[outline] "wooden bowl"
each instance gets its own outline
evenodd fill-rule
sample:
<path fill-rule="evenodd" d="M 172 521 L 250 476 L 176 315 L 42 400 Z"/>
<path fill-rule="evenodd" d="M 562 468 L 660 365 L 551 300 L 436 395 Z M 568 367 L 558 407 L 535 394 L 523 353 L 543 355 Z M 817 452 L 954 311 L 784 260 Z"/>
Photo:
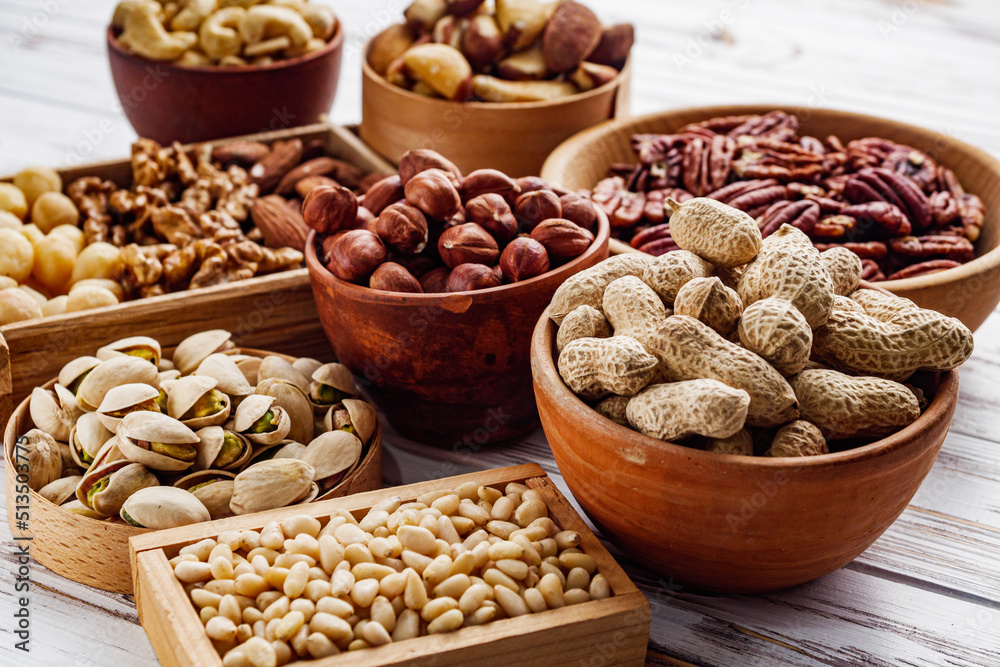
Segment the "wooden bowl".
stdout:
<path fill-rule="evenodd" d="M 335 32 L 324 48 L 297 58 L 281 60 L 269 65 L 254 65 L 243 67 L 182 67 L 168 63 L 149 60 L 137 55 L 120 45 L 112 28 L 107 30 L 107 49 L 113 81 L 125 114 L 138 135 L 153 139 L 162 144 L 178 141 L 186 143 L 288 128 L 314 123 L 331 110 L 338 84 L 343 46 L 343 29 L 339 20 Z"/>
<path fill-rule="evenodd" d="M 612 118 L 628 117 L 631 72 L 627 62 L 618 77 L 598 88 L 556 101 L 511 103 L 457 102 L 427 97 L 391 84 L 373 70 L 364 57 L 363 67 L 361 139 L 395 164 L 409 149 L 432 149 L 445 155 L 465 173 L 482 168 L 494 168 L 512 176 L 537 175 L 549 153 L 565 140 L 579 131 Z"/>
<path fill-rule="evenodd" d="M 428 294 L 404 294 L 376 290 L 337 279 L 318 260 L 313 232 L 306 245 L 306 262 L 322 326 L 340 362 L 350 368 L 369 397 L 394 427 L 411 439 L 437 445 L 477 449 L 482 444 L 510 438 L 536 427 L 539 418 L 531 390 L 530 341 L 535 321 L 547 307 L 557 287 L 569 277 L 608 258 L 608 220 L 601 215 L 595 241 L 584 254 L 543 275 L 517 283 L 476 291 Z"/>
<path fill-rule="evenodd" d="M 133 594 L 129 547 L 129 538 L 153 531 L 121 523 L 112 523 L 79 515 L 61 508 L 34 491 L 28 492 L 28 531 L 15 528 L 18 505 L 24 511 L 24 496 L 18 494 L 15 446 L 17 439 L 34 426 L 28 411 L 30 397 L 24 399 L 12 414 L 4 432 L 4 471 L 8 522 L 14 536 L 31 536 L 30 551 L 32 557 L 50 570 L 69 579 L 108 591 L 127 594 Z M 377 423 L 368 451 L 363 460 L 333 488 L 319 498 L 325 500 L 381 488 L 382 451 L 381 440 L 381 424 Z M 243 353 L 260 357 L 275 355 L 292 362 L 292 357 L 271 352 L 241 348 Z M 43 386 L 49 390 L 55 383 L 54 379 Z"/>
<path fill-rule="evenodd" d="M 545 312 L 539 320 L 532 341 L 532 372 L 542 425 L 560 471 L 577 500 L 604 535 L 625 552 L 660 574 L 706 589 L 730 593 L 755 593 L 778 590 L 811 581 L 846 565 L 873 543 L 900 515 L 931 468 L 949 428 L 958 395 L 958 373 L 952 370 L 927 379 L 930 390 L 937 384 L 930 405 L 915 422 L 887 438 L 850 450 L 807 458 L 768 458 L 715 454 L 647 437 L 602 417 L 570 391 L 560 377 L 553 362 L 556 327 Z"/>
<path fill-rule="evenodd" d="M 630 137 L 636 133 L 670 133 L 687 124 L 725 115 L 759 114 L 779 108 L 799 117 L 801 133 L 821 137 L 833 134 L 846 141 L 871 136 L 883 137 L 925 151 L 938 162 L 952 169 L 965 189 L 982 197 L 986 213 L 981 235 L 976 244 L 977 258 L 967 264 L 938 273 L 913 278 L 880 282 L 879 286 L 920 305 L 958 318 L 972 330 L 977 329 L 1000 302 L 1000 161 L 983 151 L 944 134 L 888 119 L 837 110 L 796 108 L 773 104 L 703 107 L 674 110 L 636 118 L 620 123 L 606 123 L 576 135 L 562 144 L 551 154 L 542 170 L 542 177 L 571 190 L 591 187 L 606 176 L 611 163 L 635 163 L 636 157 L 630 146 Z M 612 253 L 629 250 L 627 245 L 613 239 L 611 243 Z"/>

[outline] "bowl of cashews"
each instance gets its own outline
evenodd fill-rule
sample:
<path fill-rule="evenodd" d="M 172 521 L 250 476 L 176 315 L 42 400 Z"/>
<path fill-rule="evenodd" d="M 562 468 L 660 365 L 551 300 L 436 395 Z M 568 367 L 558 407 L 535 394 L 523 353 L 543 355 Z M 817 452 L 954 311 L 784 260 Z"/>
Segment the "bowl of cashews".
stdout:
<path fill-rule="evenodd" d="M 107 35 L 109 62 L 116 90 L 126 116 L 138 134 L 165 144 L 176 141 L 185 143 L 311 124 L 330 111 L 337 90 L 343 46 L 343 28 L 329 6 L 304 0 L 186 0 L 123 0 L 116 8 Z"/>

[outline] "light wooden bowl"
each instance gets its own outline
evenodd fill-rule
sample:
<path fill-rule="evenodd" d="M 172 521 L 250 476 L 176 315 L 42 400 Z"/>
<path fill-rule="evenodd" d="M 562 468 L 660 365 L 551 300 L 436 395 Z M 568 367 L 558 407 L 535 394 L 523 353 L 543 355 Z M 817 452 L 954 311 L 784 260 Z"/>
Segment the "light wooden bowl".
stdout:
<path fill-rule="evenodd" d="M 925 151 L 938 162 L 952 169 L 965 189 L 981 197 L 985 205 L 986 214 L 981 235 L 976 244 L 977 259 L 959 267 L 921 277 L 881 282 L 879 286 L 920 305 L 958 318 L 972 330 L 977 329 L 1000 302 L 1000 161 L 984 151 L 941 133 L 888 119 L 837 110 L 796 108 L 779 105 L 734 105 L 680 109 L 636 118 L 624 122 L 606 123 L 575 135 L 557 148 L 546 161 L 541 174 L 543 178 L 570 190 L 590 188 L 606 176 L 611 163 L 633 163 L 637 161 L 629 143 L 634 133 L 670 133 L 687 124 L 725 115 L 759 114 L 779 108 L 799 117 L 801 134 L 823 137 L 833 134 L 846 141 L 871 136 L 883 137 Z M 630 246 L 612 239 L 612 254 L 631 250 Z"/>
<path fill-rule="evenodd" d="M 29 398 L 25 398 L 11 415 L 4 432 L 4 472 L 8 523 L 14 536 L 31 535 L 30 551 L 33 558 L 52 571 L 71 580 L 116 593 L 133 594 L 128 540 L 133 536 L 154 532 L 122 523 L 112 523 L 85 517 L 63 509 L 33 491 L 29 492 L 29 518 L 27 531 L 16 529 L 17 505 L 24 506 L 23 497 L 17 494 L 14 448 L 18 437 L 34 427 L 28 410 Z M 340 483 L 322 496 L 323 500 L 380 489 L 382 461 L 381 425 L 378 421 L 366 457 Z M 291 361 L 292 357 L 264 351 L 242 348 L 243 353 L 260 357 L 275 355 Z M 55 383 L 54 379 L 43 386 L 49 390 Z"/>
<path fill-rule="evenodd" d="M 778 590 L 808 582 L 841 568 L 868 548 L 902 513 L 937 458 L 956 406 L 959 378 L 955 370 L 924 378 L 934 397 L 925 412 L 912 424 L 885 439 L 850 450 L 806 458 L 766 458 L 716 454 L 650 438 L 606 419 L 577 397 L 563 382 L 554 364 L 556 326 L 545 312 L 539 321 L 532 340 L 532 368 L 536 398 L 544 430 L 561 473 L 581 506 L 611 542 L 656 572 L 702 588 L 729 593 L 755 593 Z"/>
<path fill-rule="evenodd" d="M 495 103 L 471 102 L 455 102 L 427 97 L 391 84 L 373 70 L 364 57 L 363 69 L 361 138 L 389 160 L 398 163 L 405 151 L 421 148 L 432 149 L 446 156 L 465 173 L 482 168 L 493 168 L 516 177 L 539 174 L 547 155 L 563 141 L 581 130 L 612 118 L 628 117 L 631 70 L 628 62 L 617 77 L 601 87 L 553 102 Z"/>
<path fill-rule="evenodd" d="M 351 369 L 374 404 L 398 430 L 411 439 L 446 447 L 469 447 L 510 438 L 536 427 L 539 417 L 531 391 L 530 342 L 535 321 L 549 303 L 557 287 L 569 277 L 608 258 L 608 219 L 601 215 L 594 242 L 584 254 L 544 274 L 524 281 L 483 290 L 451 293 L 413 294 L 385 292 L 342 281 L 330 273 L 318 260 L 313 232 L 306 246 L 306 261 L 320 320 L 339 361 Z"/>
<path fill-rule="evenodd" d="M 343 27 L 339 20 L 334 33 L 323 48 L 300 57 L 280 60 L 268 65 L 250 65 L 242 67 L 183 67 L 167 62 L 151 61 L 128 50 L 118 42 L 114 29 L 109 27 L 106 38 L 109 63 L 116 91 L 126 117 L 139 136 L 153 139 L 162 144 L 178 141 L 185 143 L 281 129 L 315 123 L 331 109 L 338 85 L 343 48 Z"/>

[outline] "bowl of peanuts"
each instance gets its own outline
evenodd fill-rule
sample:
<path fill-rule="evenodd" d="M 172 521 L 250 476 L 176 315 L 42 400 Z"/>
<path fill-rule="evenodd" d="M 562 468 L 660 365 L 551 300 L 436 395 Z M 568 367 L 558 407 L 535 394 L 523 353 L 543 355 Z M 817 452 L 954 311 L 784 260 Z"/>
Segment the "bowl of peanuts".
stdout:
<path fill-rule="evenodd" d="M 127 0 L 119 4 L 107 32 L 107 49 L 113 81 L 125 114 L 138 135 L 166 143 L 177 141 L 187 143 L 317 123 L 332 107 L 338 84 L 343 47 L 343 28 L 328 6 L 308 2 L 254 5 L 248 8 L 236 4 L 219 8 L 212 2 L 160 3 L 150 0 Z"/>
<path fill-rule="evenodd" d="M 615 124 L 606 123 L 570 138 L 550 155 L 541 173 L 547 180 L 570 190 L 592 189 L 594 198 L 608 213 L 612 228 L 612 252 L 639 250 L 657 255 L 676 249 L 669 230 L 669 210 L 662 207 L 665 195 L 680 201 L 690 197 L 709 197 L 740 208 L 756 219 L 765 237 L 786 222 L 803 230 L 818 248 L 844 247 L 858 254 L 864 265 L 863 277 L 920 305 L 958 318 L 975 331 L 1000 302 L 1000 162 L 986 152 L 938 132 L 884 118 L 836 110 L 783 108 L 775 105 L 734 105 L 671 110 Z"/>
<path fill-rule="evenodd" d="M 671 198 L 671 232 L 681 249 L 655 257 L 645 253 L 621 253 L 564 281 L 535 328 L 531 354 L 535 393 L 543 428 L 563 477 L 585 511 L 616 546 L 660 573 L 703 588 L 732 593 L 754 593 L 784 589 L 832 573 L 865 551 L 901 514 L 932 467 L 948 430 L 958 397 L 958 367 L 973 353 L 973 333 L 957 319 L 926 309 L 860 279 L 862 261 L 844 247 L 818 251 L 804 232 L 786 223 L 764 239 L 750 214 L 701 196 L 680 204 Z"/>

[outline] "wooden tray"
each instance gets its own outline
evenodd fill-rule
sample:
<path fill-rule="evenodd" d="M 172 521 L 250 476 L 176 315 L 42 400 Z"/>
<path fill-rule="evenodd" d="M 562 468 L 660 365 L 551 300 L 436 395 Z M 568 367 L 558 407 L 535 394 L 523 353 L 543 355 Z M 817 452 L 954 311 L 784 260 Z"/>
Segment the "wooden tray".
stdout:
<path fill-rule="evenodd" d="M 302 268 L 227 284 L 135 300 L 108 307 L 26 321 L 0 327 L 0 424 L 6 423 L 16 402 L 57 374 L 60 367 L 73 358 L 92 353 L 104 341 L 151 332 L 164 347 L 177 345 L 189 332 L 221 327 L 232 332 L 238 345 L 283 352 L 298 356 L 331 357 L 330 349 L 318 319 L 306 269 Z M 298 128 L 210 142 L 214 145 L 240 140 L 254 140 L 266 143 L 296 137 L 306 142 L 316 139 L 324 140 L 327 154 L 342 159 L 371 172 L 395 172 L 393 168 L 346 129 L 330 125 L 318 124 Z M 125 188 L 132 183 L 129 159 L 58 170 L 65 184 L 81 176 L 93 175 L 108 179 Z"/>
<path fill-rule="evenodd" d="M 133 593 L 129 559 L 129 538 L 153 532 L 125 524 L 111 523 L 82 516 L 60 508 L 34 491 L 30 491 L 30 518 L 28 531 L 16 530 L 16 476 L 13 451 L 17 438 L 34 426 L 28 411 L 29 399 L 25 398 L 8 421 L 4 433 L 4 472 L 8 523 L 14 536 L 31 534 L 31 555 L 40 563 L 61 576 L 108 591 L 129 594 Z M 381 425 L 378 421 L 368 452 L 357 468 L 326 494 L 336 497 L 381 488 Z M 245 354 L 262 357 L 275 353 L 241 347 Z M 55 383 L 54 379 L 43 385 L 50 389 Z M 116 338 L 106 338 L 103 343 L 113 342 Z M 287 355 L 278 355 L 291 360 Z"/>
<path fill-rule="evenodd" d="M 325 522 L 333 510 L 346 509 L 359 518 L 380 499 L 397 495 L 407 502 L 428 491 L 455 487 L 467 481 L 496 486 L 518 481 L 540 492 L 558 526 L 580 532 L 582 549 L 596 559 L 598 570 L 610 581 L 613 597 L 462 629 L 452 633 L 420 637 L 395 644 L 339 655 L 307 664 L 322 667 L 389 665 L 420 667 L 459 665 L 543 665 L 547 667 L 591 665 L 644 665 L 651 613 L 651 606 L 537 464 L 526 464 L 408 485 L 313 504 L 209 522 L 137 536 L 129 542 L 139 618 L 161 663 L 168 667 L 221 667 L 222 662 L 204 631 L 198 616 L 168 562 L 182 547 L 231 529 L 260 529 L 266 522 L 305 512 Z"/>

